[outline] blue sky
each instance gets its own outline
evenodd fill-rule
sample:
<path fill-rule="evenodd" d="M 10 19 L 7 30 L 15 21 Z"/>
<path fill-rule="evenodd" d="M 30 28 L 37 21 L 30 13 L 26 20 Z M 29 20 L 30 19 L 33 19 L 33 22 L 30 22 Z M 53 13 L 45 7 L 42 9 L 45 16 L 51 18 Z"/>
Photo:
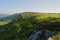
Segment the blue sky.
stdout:
<path fill-rule="evenodd" d="M 28 12 L 32 12 L 30 11 L 34 12 L 32 11 L 37 12 L 60 12 L 60 0 L 0 0 L 0 15 L 2 13 L 6 13 L 11 14 L 15 13 Z"/>

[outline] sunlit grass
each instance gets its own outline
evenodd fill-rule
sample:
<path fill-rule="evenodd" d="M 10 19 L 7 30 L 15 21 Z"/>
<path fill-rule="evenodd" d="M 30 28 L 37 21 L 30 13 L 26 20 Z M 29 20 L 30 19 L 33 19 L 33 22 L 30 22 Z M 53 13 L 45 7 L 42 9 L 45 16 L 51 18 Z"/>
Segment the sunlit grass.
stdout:
<path fill-rule="evenodd" d="M 4 25 L 10 23 L 8 22 L 12 22 L 9 20 L 7 21 L 0 21 L 0 25 Z"/>

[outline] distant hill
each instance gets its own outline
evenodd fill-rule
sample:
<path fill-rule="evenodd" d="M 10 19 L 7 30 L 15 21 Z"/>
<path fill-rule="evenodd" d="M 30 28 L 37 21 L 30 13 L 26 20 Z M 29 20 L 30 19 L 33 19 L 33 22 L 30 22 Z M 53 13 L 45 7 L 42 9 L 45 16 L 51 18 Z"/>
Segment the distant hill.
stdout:
<path fill-rule="evenodd" d="M 1 20 L 13 20 L 18 17 L 19 14 L 14 14 L 10 15 L 6 16 L 8 15 L 1 15 L 0 21 Z"/>
<path fill-rule="evenodd" d="M 0 18 L 3 17 L 5 17 L 9 15 L 10 14 L 0 14 Z"/>
<path fill-rule="evenodd" d="M 56 14 L 50 13 L 52 14 L 48 13 L 50 14 L 46 13 L 43 13 L 35 12 L 24 12 L 23 14 L 22 12 L 16 19 L 17 14 L 16 16 L 16 13 L 14 17 L 14 15 L 10 16 L 12 17 L 8 16 L 8 20 L 10 18 L 16 18 L 15 20 L 7 24 L 0 27 L 0 40 L 28 40 L 29 37 L 35 33 L 39 31 L 42 31 L 44 34 L 44 30 L 58 31 L 60 31 L 60 14 Z M 44 40 L 44 38 L 47 39 L 44 37 L 43 36 L 43 35 L 38 39 L 41 40 L 41 38 Z M 48 33 L 48 35 L 49 35 L 49 34 Z"/>

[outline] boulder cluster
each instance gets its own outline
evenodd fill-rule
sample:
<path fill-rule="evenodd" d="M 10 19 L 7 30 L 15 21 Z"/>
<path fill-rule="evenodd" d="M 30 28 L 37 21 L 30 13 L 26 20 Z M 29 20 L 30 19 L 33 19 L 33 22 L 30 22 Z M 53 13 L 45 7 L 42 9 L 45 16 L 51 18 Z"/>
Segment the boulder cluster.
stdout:
<path fill-rule="evenodd" d="M 53 36 L 57 31 L 55 31 L 45 30 L 44 33 L 41 31 L 39 31 L 35 33 L 28 38 L 28 40 L 37 40 L 41 38 L 39 37 L 43 37 L 42 36 L 47 40 L 51 40 Z"/>

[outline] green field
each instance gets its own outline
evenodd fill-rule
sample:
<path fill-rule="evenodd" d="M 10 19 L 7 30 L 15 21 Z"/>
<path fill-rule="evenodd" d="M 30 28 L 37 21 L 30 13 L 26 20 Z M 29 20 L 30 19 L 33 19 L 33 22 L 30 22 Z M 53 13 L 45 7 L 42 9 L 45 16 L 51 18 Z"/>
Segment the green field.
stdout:
<path fill-rule="evenodd" d="M 0 21 L 0 25 L 4 25 L 10 23 L 8 22 L 12 22 L 8 20 L 9 21 Z"/>

